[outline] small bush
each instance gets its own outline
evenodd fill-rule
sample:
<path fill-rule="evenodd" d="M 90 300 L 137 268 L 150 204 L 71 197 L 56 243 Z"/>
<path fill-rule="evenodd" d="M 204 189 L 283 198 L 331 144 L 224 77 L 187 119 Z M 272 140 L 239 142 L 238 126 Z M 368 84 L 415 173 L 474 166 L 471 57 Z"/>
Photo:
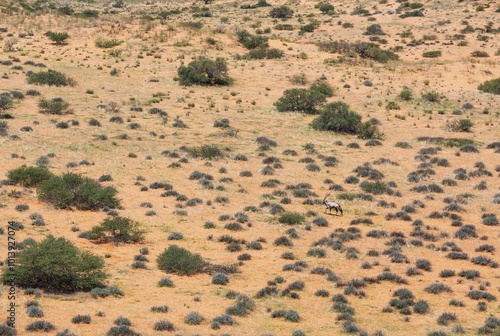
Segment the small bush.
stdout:
<path fill-rule="evenodd" d="M 432 51 L 424 52 L 422 56 L 426 58 L 436 58 L 441 56 L 442 54 L 442 52 L 438 50 L 436 51 Z"/>
<path fill-rule="evenodd" d="M 275 18 L 290 18 L 293 16 L 294 12 L 291 8 L 285 5 L 281 5 L 281 6 L 273 8 L 269 13 L 270 17 Z"/>
<path fill-rule="evenodd" d="M 191 62 L 187 66 L 181 65 L 178 70 L 179 83 L 186 86 L 197 85 L 207 86 L 208 85 L 230 85 L 234 81 L 228 74 L 228 68 L 225 60 L 219 57 L 214 60 L 201 56 Z"/>
<path fill-rule="evenodd" d="M 438 324 L 443 325 L 448 325 L 450 321 L 456 321 L 457 319 L 457 318 L 456 314 L 452 313 L 445 312 L 439 316 L 437 320 Z"/>
<path fill-rule="evenodd" d="M 484 82 L 478 86 L 478 90 L 488 93 L 499 95 L 500 93 L 500 78 L 496 78 L 496 79 L 489 80 Z"/>
<path fill-rule="evenodd" d="M 172 280 L 171 279 L 167 277 L 164 277 L 158 282 L 158 286 L 161 287 L 174 287 L 174 284 Z"/>
<path fill-rule="evenodd" d="M 186 324 L 193 325 L 198 325 L 202 323 L 204 319 L 202 315 L 197 312 L 191 312 L 184 317 L 184 321 Z"/>
<path fill-rule="evenodd" d="M 77 324 L 89 324 L 91 323 L 91 319 L 90 315 L 83 315 L 79 314 L 75 316 L 71 319 L 71 321 L 72 323 Z"/>
<path fill-rule="evenodd" d="M 277 100 L 274 104 L 279 112 L 284 112 L 288 111 L 297 112 L 302 112 L 308 114 L 316 114 L 318 106 L 325 101 L 327 96 L 319 91 L 308 89 L 302 89 L 292 88 L 284 91 L 283 96 Z"/>
<path fill-rule="evenodd" d="M 219 272 L 217 273 L 215 273 L 212 278 L 212 284 L 221 285 L 225 285 L 229 282 L 229 278 L 226 274 Z"/>
<path fill-rule="evenodd" d="M 290 225 L 294 225 L 303 223 L 305 219 L 304 215 L 296 212 L 286 212 L 282 214 L 281 214 L 279 218 L 278 219 L 279 223 L 284 224 Z"/>
<path fill-rule="evenodd" d="M 108 48 L 112 48 L 121 44 L 124 42 L 116 39 L 107 39 L 99 38 L 95 41 L 95 45 L 99 48 L 108 49 Z"/>
<path fill-rule="evenodd" d="M 183 248 L 179 247 L 175 245 L 170 245 L 165 251 L 161 253 L 157 259 L 159 269 L 163 270 L 170 273 L 176 273 L 182 275 L 192 275 L 200 272 L 204 262 L 203 258 L 198 254 L 193 254 L 187 250 Z"/>
<path fill-rule="evenodd" d="M 425 301 L 421 300 L 416 302 L 415 302 L 413 306 L 413 309 L 415 313 L 423 315 L 428 313 L 430 309 L 430 307 L 428 303 Z"/>
<path fill-rule="evenodd" d="M 194 158 L 198 158 L 210 160 L 215 160 L 220 159 L 225 157 L 225 155 L 221 148 L 217 145 L 208 144 L 194 147 L 190 147 L 186 148 L 187 151 L 190 157 Z"/>
<path fill-rule="evenodd" d="M 89 232 L 89 239 L 102 242 L 127 243 L 136 243 L 142 241 L 144 238 L 144 231 L 139 229 L 139 223 L 127 217 L 121 217 L 106 218 L 99 226 L 94 226 Z"/>
<path fill-rule="evenodd" d="M 471 290 L 467 295 L 468 297 L 474 300 L 479 300 L 484 299 L 488 301 L 496 301 L 496 297 L 493 295 L 487 292 L 479 290 Z"/>
<path fill-rule="evenodd" d="M 173 331 L 175 330 L 174 326 L 171 322 L 164 320 L 160 320 L 162 321 L 155 322 L 153 329 L 157 331 Z"/>
<path fill-rule="evenodd" d="M 57 86 L 57 87 L 64 86 L 76 86 L 76 81 L 62 73 L 54 70 L 48 70 L 46 71 L 42 71 L 37 73 L 33 73 L 27 77 L 27 82 L 30 84 L 40 85 Z"/>
<path fill-rule="evenodd" d="M 58 208 L 68 208 L 75 207 L 80 210 L 96 210 L 107 206 L 113 208 L 119 205 L 119 201 L 114 197 L 117 192 L 115 188 L 109 187 L 101 188 L 100 184 L 89 178 L 85 178 L 78 174 L 71 173 L 67 173 L 62 176 L 54 176 L 40 184 L 37 190 L 39 199 L 53 204 Z"/>
<path fill-rule="evenodd" d="M 7 177 L 11 183 L 20 185 L 26 187 L 36 187 L 41 183 L 48 180 L 55 175 L 50 172 L 44 167 L 31 167 L 21 166 L 21 167 L 11 170 L 7 172 Z"/>
<path fill-rule="evenodd" d="M 443 292 L 452 292 L 451 288 L 448 286 L 444 284 L 440 283 L 435 283 L 426 287 L 424 290 L 432 294 L 439 294 Z"/>
<path fill-rule="evenodd" d="M 42 320 L 38 320 L 34 322 L 33 322 L 26 326 L 26 331 L 40 331 L 47 332 L 51 331 L 55 329 L 55 326 L 51 323 L 47 321 Z"/>
<path fill-rule="evenodd" d="M 106 334 L 106 336 L 125 336 L 123 335 L 130 336 L 140 336 L 141 334 L 136 332 L 128 326 L 124 325 L 119 325 L 121 326 L 115 326 L 110 328 Z"/>

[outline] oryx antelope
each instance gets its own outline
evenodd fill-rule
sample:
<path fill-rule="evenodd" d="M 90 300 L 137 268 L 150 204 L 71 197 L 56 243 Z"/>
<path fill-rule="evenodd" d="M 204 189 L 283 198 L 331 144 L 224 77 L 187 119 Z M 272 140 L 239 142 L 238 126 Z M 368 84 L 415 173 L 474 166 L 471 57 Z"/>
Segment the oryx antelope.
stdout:
<path fill-rule="evenodd" d="M 322 203 L 326 206 L 325 212 L 329 209 L 331 214 L 331 210 L 334 209 L 336 210 L 336 215 L 337 215 L 339 211 L 341 215 L 343 215 L 343 211 L 341 207 L 338 203 L 331 201 L 326 200 L 326 199 L 330 194 L 331 193 L 327 193 L 324 198 Z"/>

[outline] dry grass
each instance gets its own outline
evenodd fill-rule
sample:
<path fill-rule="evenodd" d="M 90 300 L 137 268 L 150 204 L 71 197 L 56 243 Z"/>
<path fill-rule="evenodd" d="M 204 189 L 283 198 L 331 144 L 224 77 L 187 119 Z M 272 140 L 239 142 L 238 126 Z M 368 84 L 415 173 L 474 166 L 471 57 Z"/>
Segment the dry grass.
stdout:
<path fill-rule="evenodd" d="M 0 53 L 0 61 L 15 61 L 0 64 L 0 92 L 37 90 L 42 94 L 15 101 L 8 124 L 8 135 L 0 137 L 1 179 L 5 179 L 8 171 L 24 164 L 33 166 L 42 155 L 49 155 L 48 167 L 53 173 L 75 172 L 96 179 L 108 173 L 113 179 L 102 183 L 116 188 L 123 207 L 118 213 L 139 222 L 146 231 L 144 244 L 96 244 L 76 236 L 106 219 L 105 212 L 57 210 L 37 200 L 34 190 L 3 184 L 0 190 L 3 226 L 10 220 L 22 222 L 26 228 L 15 234 L 18 242 L 30 237 L 38 241 L 49 234 L 66 237 L 80 247 L 106 258 L 107 284 L 119 287 L 126 294 L 120 298 L 93 299 L 87 292 L 67 295 L 44 293 L 38 298 L 45 317 L 60 331 L 68 328 L 78 335 L 105 335 L 120 315 L 131 320 L 133 329 L 144 335 L 163 335 L 152 328 L 160 320 L 172 321 L 176 334 L 289 335 L 299 328 L 309 335 L 343 334 L 342 323 L 332 309 L 331 298 L 365 279 L 364 296 L 347 295 L 357 327 L 372 334 L 379 329 L 386 335 L 422 335 L 439 330 L 450 331 L 458 323 L 470 334 L 476 333 L 489 315 L 499 316 L 498 301 L 487 302 L 487 311 L 476 310 L 477 302 L 467 296 L 472 287 L 499 296 L 498 269 L 474 264 L 469 260 L 481 254 L 499 263 L 496 253 L 474 251 L 484 243 L 500 250 L 498 226 L 481 225 L 482 213 L 500 214 L 493 199 L 499 192 L 498 152 L 486 145 L 499 140 L 499 97 L 478 92 L 477 86 L 484 81 L 498 77 L 498 33 L 465 33 L 466 47 L 452 37 L 468 24 L 481 29 L 498 14 L 494 5 L 476 12 L 476 2 L 441 1 L 439 5 L 424 3 L 425 17 L 400 19 L 394 12 L 401 4 L 393 0 L 363 2 L 371 16 L 351 15 L 356 6 L 348 1 L 334 4 L 338 17 L 323 16 L 312 0 L 292 6 L 296 16 L 283 22 L 295 26 L 293 31 L 272 29 L 277 24 L 268 17 L 269 7 L 241 11 L 232 1 L 218 0 L 208 6 L 213 17 L 193 19 L 190 2 L 147 5 L 125 1 L 126 9 L 108 8 L 108 15 L 100 4 L 68 3 L 77 13 L 89 8 L 102 11 L 97 19 L 22 11 L 0 14 L 2 47 L 12 33 L 17 40 L 12 51 Z M 365 146 L 366 141 L 352 136 L 314 131 L 308 125 L 317 116 L 277 112 L 273 105 L 286 89 L 297 87 L 289 79 L 300 72 L 311 83 L 323 76 L 336 92 L 327 102 L 342 100 L 367 121 L 376 117 L 385 136 L 381 146 Z M 237 264 L 239 254 L 251 254 L 225 286 L 212 284 L 212 274 L 202 273 L 188 277 L 168 274 L 175 287 L 157 287 L 158 280 L 167 275 L 156 267 L 156 257 L 173 243 L 199 254 L 212 265 Z M 384 64 L 360 58 L 337 61 L 338 55 L 320 51 L 314 43 L 327 40 L 370 41 L 364 30 L 376 22 L 384 31 L 382 49 L 400 48 L 400 60 Z M 234 84 L 229 87 L 180 87 L 175 79 L 178 67 L 201 55 L 226 58 Z M 269 46 L 286 52 L 280 60 L 237 60 L 232 56 L 248 52 L 236 39 L 235 31 L 247 28 L 252 34 L 270 27 Z M 374 201 L 363 200 L 361 186 L 343 182 L 366 162 L 381 172 L 396 194 L 373 195 Z M 404 287 L 431 306 L 429 314 L 382 313 L 396 290 Z M 212 331 L 210 322 L 236 303 L 225 295 L 231 290 L 254 299 L 255 307 L 246 317 L 234 317 L 236 324 Z M 59 70 L 78 82 L 74 87 L 35 86 L 26 83 L 26 71 Z M 466 210 L 458 214 L 462 223 L 476 226 L 478 238 L 460 239 L 454 236 L 458 228 L 451 217 L 428 218 L 433 212 L 443 213 L 447 196 Z M 327 215 L 320 202 L 334 182 L 346 190 L 330 192 L 333 200 L 343 192 L 356 197 L 352 201 L 340 201 L 344 216 Z M 254 298 L 256 293 L 281 275 L 286 282 L 275 284 L 280 293 L 297 280 L 306 284 L 295 300 L 292 294 Z M 38 113 L 38 100 L 61 97 L 70 104 L 73 114 L 56 116 Z M 418 141 L 418 137 L 466 138 L 474 141 L 479 153 L 462 152 L 459 148 Z M 217 239 L 226 234 L 249 243 L 260 240 L 263 249 L 247 249 L 244 243 L 240 252 L 231 252 Z M 203 145 L 215 145 L 225 154 L 211 161 L 190 156 L 188 150 Z M 288 211 L 305 215 L 305 222 L 294 225 L 279 224 L 274 202 Z M 18 291 L 18 328 L 21 334 L 32 321 L 21 307 L 34 297 Z M 452 120 L 469 118 L 474 124 L 470 133 L 450 132 L 446 127 Z M 150 249 L 148 269 L 131 269 L 134 258 L 144 246 Z M 480 278 L 439 277 L 443 269 L 480 271 Z M 307 183 L 315 194 L 306 202 L 286 186 Z M 431 261 L 431 271 L 420 270 L 423 275 L 407 276 L 405 272 L 421 258 Z M 169 184 L 187 200 L 159 196 L 166 191 L 149 187 L 155 182 Z M 67 45 L 53 45 L 44 34 L 48 30 L 70 34 Z M 371 282 L 387 269 L 409 281 L 406 285 L 384 280 Z M 270 316 L 274 310 L 296 311 L 301 316 L 298 323 Z M 470 257 L 468 261 L 447 259 L 451 241 Z M 144 15 L 155 17 L 159 11 L 172 11 L 176 6 L 188 8 L 163 20 L 148 20 Z M 310 272 L 317 267 L 330 268 L 340 280 L 336 282 Z M 411 188 L 436 183 L 445 193 L 417 193 Z M 195 170 L 212 176 L 212 187 L 189 178 Z M 438 281 L 454 290 L 435 295 L 424 289 Z M 237 211 L 248 215 L 239 232 L 223 228 L 238 219 Z M 195 310 L 205 319 L 198 325 L 185 324 L 184 317 Z M 436 322 L 443 313 L 455 313 L 458 320 L 444 327 Z M 292 248 L 272 245 L 278 237 L 295 236 Z M 312 33 L 299 34 L 300 27 L 315 19 L 321 23 Z M 97 39 L 123 41 L 110 49 L 96 48 Z M 70 319 L 79 314 L 92 316 L 91 324 L 72 324 Z M 264 152 L 255 139 L 263 136 L 277 143 Z M 431 168 L 433 175 L 420 171 L 421 182 L 408 182 L 408 173 Z M 41 213 L 47 226 L 32 226 L 29 214 Z M 325 258 L 307 252 L 322 239 Z M 401 101 L 397 97 L 406 85 L 413 93 L 413 100 Z M 433 91 L 442 95 L 438 102 L 428 102 L 421 95 Z M 388 237 L 374 238 L 365 236 L 370 230 L 386 230 Z M 228 118 L 230 128 L 213 128 L 214 121 Z M 321 171 L 308 171 L 306 157 L 312 158 Z M 283 271 L 283 266 L 297 262 L 303 271 Z M 422 58 L 423 52 L 442 50 L 439 58 Z M 151 306 L 169 306 L 166 314 L 150 312 Z M 420 150 L 440 146 L 440 150 L 426 158 Z M 476 49 L 489 53 L 489 58 L 470 58 Z M 338 158 L 336 166 L 324 165 L 326 155 Z M 168 118 L 147 112 L 156 107 L 168 113 Z M 386 110 L 387 101 L 396 101 L 401 110 Z M 263 167 L 277 165 L 272 176 L 262 174 Z M 397 213 L 414 207 L 407 222 Z M 172 241 L 166 239 L 173 232 L 181 233 L 184 239 Z M 260 186 L 270 179 L 280 180 L 274 188 Z M 319 215 L 328 221 L 328 226 L 312 224 Z M 465 168 L 468 179 L 456 179 L 458 169 Z M 328 290 L 330 299 L 314 295 L 318 289 Z M 449 306 L 451 298 L 464 302 L 466 307 Z M 292 250 L 296 260 L 284 260 L 281 255 Z M 443 179 L 455 179 L 457 186 L 441 185 Z M 15 211 L 18 204 L 29 204 L 28 212 Z M 184 24 L 203 21 L 201 30 Z M 400 251 L 382 254 L 392 246 L 401 246 Z M 122 124 L 108 121 L 116 115 L 124 119 Z M 394 147 L 397 142 L 407 142 L 412 148 Z M 447 159 L 449 166 L 440 166 L 435 159 Z M 68 129 L 56 128 L 58 122 L 68 122 Z M 1 243 L 0 256 L 6 256 L 6 243 Z M 473 189 L 484 179 L 487 189 Z M 414 37 L 398 36 L 409 28 Z M 241 171 L 251 171 L 252 177 L 240 177 Z M 488 43 L 477 39 L 478 34 L 489 37 Z M 27 62 L 44 63 L 47 68 L 36 67 Z M 178 118 L 188 127 L 174 127 Z M 395 208 L 376 206 L 382 200 Z M 215 228 L 205 229 L 205 222 L 214 222 Z M 338 22 L 353 24 L 353 28 L 343 28 Z M 436 35 L 436 40 L 424 40 L 424 35 Z M 219 220 L 221 215 L 231 215 L 228 221 Z M 95 118 L 102 126 L 88 125 Z M 258 211 L 243 211 L 247 207 L 256 207 Z M 424 42 L 409 46 L 413 39 Z M 248 161 L 234 159 L 243 154 Z M 20 130 L 29 125 L 31 133 Z M 153 207 L 140 206 L 148 201 Z M 356 142 L 361 148 L 349 148 Z M 462 107 L 470 102 L 472 109 Z"/>

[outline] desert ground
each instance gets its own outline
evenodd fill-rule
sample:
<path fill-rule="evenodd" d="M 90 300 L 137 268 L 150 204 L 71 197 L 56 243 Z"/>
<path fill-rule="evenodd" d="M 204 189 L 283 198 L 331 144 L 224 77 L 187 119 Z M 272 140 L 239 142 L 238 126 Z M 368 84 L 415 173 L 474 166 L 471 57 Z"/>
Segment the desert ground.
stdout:
<path fill-rule="evenodd" d="M 5 131 L 0 138 L 1 259 L 7 259 L 8 221 L 20 222 L 25 227 L 14 232 L 18 244 L 29 238 L 39 242 L 48 236 L 61 237 L 105 260 L 106 285 L 120 288 L 124 296 L 94 298 L 89 292 L 61 293 L 42 290 L 35 296 L 18 287 L 15 294 L 17 335 L 39 334 L 26 329 L 37 320 L 49 321 L 54 327 L 46 335 L 133 335 L 133 331 L 142 335 L 409 335 L 500 334 L 500 272 L 498 267 L 500 199 L 500 96 L 478 90 L 480 83 L 500 77 L 500 6 L 493 1 L 424 1 L 420 4 L 393 0 L 337 1 L 329 12 L 321 13 L 318 1 L 267 1 L 271 6 L 243 9 L 257 2 L 217 0 L 209 3 L 186 1 L 4 1 L 0 5 L 0 93 L 13 94 L 12 105 L 0 111 Z M 59 208 L 38 198 L 37 189 L 9 183 L 8 172 L 22 166 L 44 166 L 54 174 L 76 173 L 116 189 L 120 204 L 112 214 L 132 219 L 145 231 L 143 240 L 136 243 L 99 243 L 78 236 L 110 217 L 111 212 Z M 319 80 L 334 89 L 324 104 L 341 101 L 380 130 L 377 139 L 361 139 L 355 134 L 315 130 L 310 124 L 319 114 L 277 110 L 275 103 L 288 89 L 308 87 Z M 228 284 L 213 284 L 214 273 L 202 272 L 188 276 L 159 270 L 157 257 L 171 245 L 182 247 L 227 271 Z M 177 70 L 200 56 L 224 58 L 233 81 L 229 86 L 180 85 Z M 382 61 L 330 52 L 320 45 L 332 41 L 371 42 L 399 56 L 397 60 Z M 285 55 L 277 59 L 252 59 L 242 56 L 249 52 L 236 37 L 240 30 L 268 38 L 268 48 L 280 49 Z M 76 82 L 72 87 L 28 84 L 30 72 L 58 70 Z M 239 294 L 251 299 L 254 307 L 244 316 L 232 316 L 232 325 L 215 326 L 213 322 L 235 304 Z M 69 103 L 67 114 L 41 113 L 40 100 L 58 97 Z M 195 156 L 189 149 L 212 144 L 224 154 L 214 160 Z M 390 192 L 369 193 L 361 185 L 376 180 L 390 186 Z M 271 9 L 284 5 L 294 11 L 292 18 L 270 18 Z M 322 203 L 325 195 L 342 206 L 343 215 L 330 214 Z M 413 301 L 398 308 L 395 293 L 402 288 L 413 293 Z M 29 317 L 25 302 L 37 300 L 44 316 Z M 132 325 L 122 333 L 112 330 L 118 317 L 128 318 Z M 3 285 L 1 297 L 1 321 L 6 320 L 8 285 Z M 133 268 L 134 258 L 147 248 L 145 268 Z M 50 40 L 48 32 L 67 32 L 68 38 L 60 44 Z M 301 216 L 300 223 L 280 223 L 281 216 L 292 213 Z M 454 130 L 452 125 L 462 119 L 473 123 L 467 131 Z M 194 311 L 204 318 L 199 324 L 188 324 L 186 316 Z M 163 195 L 168 188 L 155 188 L 154 184 L 169 185 L 181 198 Z M 154 330 L 158 321 L 170 321 L 174 330 Z M 199 171 L 212 179 L 204 184 L 190 176 Z M 429 307 L 423 314 L 414 310 L 416 301 L 425 301 Z M 71 320 L 78 314 L 90 316 L 90 323 L 75 323 Z M 382 34 L 366 34 L 368 26 L 379 24 Z M 159 287 L 161 278 L 170 278 L 174 287 Z M 96 41 L 117 41 L 115 47 L 97 46 Z M 32 225 L 34 212 L 43 217 L 43 225 Z M 470 279 L 460 273 L 476 269 L 479 275 Z M 462 227 L 474 228 L 474 235 L 460 235 Z M 409 100 L 400 98 L 405 87 L 413 93 Z M 151 307 L 168 306 L 168 312 L 151 312 Z M 448 291 L 432 293 L 437 284 L 445 285 Z M 214 123 L 226 119 L 229 127 L 214 127 Z M 400 17 L 415 10 L 422 11 L 420 16 Z M 293 312 L 296 318 L 284 318 L 280 311 Z M 463 259 L 449 257 L 452 251 L 462 253 Z M 230 244 L 219 241 L 228 236 L 234 240 Z M 478 299 L 473 291 L 490 294 Z M 440 50 L 439 57 L 422 56 Z M 291 242 L 291 246 L 279 245 L 279 239 Z M 312 31 L 300 30 L 312 22 Z M 289 25 L 288 30 L 275 29 L 279 25 Z M 269 295 L 257 295 L 267 287 Z"/>

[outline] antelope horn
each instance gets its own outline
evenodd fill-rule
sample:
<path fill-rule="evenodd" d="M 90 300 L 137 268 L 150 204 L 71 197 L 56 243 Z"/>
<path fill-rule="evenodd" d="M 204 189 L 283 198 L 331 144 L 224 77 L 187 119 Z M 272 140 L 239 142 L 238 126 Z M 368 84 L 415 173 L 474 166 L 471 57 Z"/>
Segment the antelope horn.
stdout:
<path fill-rule="evenodd" d="M 325 195 L 324 200 L 326 200 L 326 198 L 331 194 L 329 192 Z"/>

